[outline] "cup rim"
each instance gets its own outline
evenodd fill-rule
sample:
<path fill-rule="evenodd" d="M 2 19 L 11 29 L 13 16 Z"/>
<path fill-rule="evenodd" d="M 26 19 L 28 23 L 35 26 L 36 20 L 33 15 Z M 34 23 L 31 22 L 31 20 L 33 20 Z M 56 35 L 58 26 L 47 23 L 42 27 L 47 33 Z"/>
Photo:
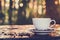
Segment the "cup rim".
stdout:
<path fill-rule="evenodd" d="M 31 18 L 34 19 L 52 19 L 50 18 Z"/>

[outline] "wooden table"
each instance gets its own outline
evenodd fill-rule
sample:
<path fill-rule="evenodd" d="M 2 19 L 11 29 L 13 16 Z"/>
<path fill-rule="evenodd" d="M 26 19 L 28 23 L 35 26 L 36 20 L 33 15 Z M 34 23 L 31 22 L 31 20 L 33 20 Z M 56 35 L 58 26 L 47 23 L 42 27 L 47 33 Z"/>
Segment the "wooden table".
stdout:
<path fill-rule="evenodd" d="M 0 33 L 7 34 L 7 35 L 3 35 L 3 37 L 1 35 L 0 38 L 28 38 L 30 37 L 28 36 L 18 36 L 18 33 L 22 33 L 20 34 L 24 33 L 26 34 L 26 33 L 30 34 L 31 37 L 34 37 L 32 35 L 36 34 L 32 32 L 29 30 L 35 29 L 34 25 L 1 25 L 0 28 Z M 58 34 L 56 34 L 56 29 L 60 27 L 59 23 L 58 25 L 57 23 L 54 27 L 55 29 L 54 28 L 55 33 L 51 32 L 53 33 L 49 33 L 51 34 L 49 35 L 54 37 Z M 8 33 L 9 34 L 13 34 L 13 36 L 8 36 Z M 58 35 L 59 37 L 60 35 L 60 34 Z M 60 30 L 59 31 L 60 33 Z M 58 32 L 57 31 L 57 33 L 58 33 Z"/>

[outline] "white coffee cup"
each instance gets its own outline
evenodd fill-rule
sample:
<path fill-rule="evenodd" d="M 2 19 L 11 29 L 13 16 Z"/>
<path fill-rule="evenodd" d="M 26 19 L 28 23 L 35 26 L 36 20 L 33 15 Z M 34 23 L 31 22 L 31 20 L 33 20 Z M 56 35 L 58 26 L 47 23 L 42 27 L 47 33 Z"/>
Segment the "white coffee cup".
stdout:
<path fill-rule="evenodd" d="M 34 25 L 36 29 L 40 30 L 44 30 L 52 28 L 56 23 L 56 21 L 55 20 L 51 20 L 51 18 L 32 18 L 33 24 Z M 51 25 L 51 22 L 53 22 L 55 23 Z"/>

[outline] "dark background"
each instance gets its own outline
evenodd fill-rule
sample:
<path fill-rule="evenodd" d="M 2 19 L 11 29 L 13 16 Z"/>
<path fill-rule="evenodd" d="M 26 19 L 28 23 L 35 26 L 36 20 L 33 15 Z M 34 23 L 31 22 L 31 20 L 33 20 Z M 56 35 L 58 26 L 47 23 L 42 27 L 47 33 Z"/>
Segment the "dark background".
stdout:
<path fill-rule="evenodd" d="M 60 11 L 59 13 L 57 9 L 59 5 L 55 5 L 54 1 L 55 3 L 55 0 L 46 0 L 46 16 L 57 21 L 55 22 L 58 24 L 60 24 Z M 31 13 L 28 19 L 26 19 L 25 15 L 26 17 L 26 11 L 25 10 L 27 6 L 27 2 L 28 4 L 30 0 L 26 1 L 27 0 L 22 0 L 22 3 L 25 5 L 23 7 L 19 7 L 18 11 L 17 20 L 15 24 L 18 25 L 24 25 L 29 24 L 33 24 L 32 22 L 32 18 L 33 18 Z M 12 10 L 13 10 L 17 10 L 15 8 L 13 9 L 12 6 L 12 0 L 10 0 L 10 6 L 8 11 L 9 15 L 8 13 L 9 17 L 9 25 L 13 24 L 12 23 L 12 18 L 11 20 L 12 16 Z M 1 11 L 2 7 L 1 6 L 1 0 L 0 2 L 0 11 Z M 24 11 L 24 16 L 22 15 L 22 11 Z M 4 16 L 0 16 L 0 18 L 4 17 Z M 3 13 L 1 12 L 0 12 L 0 13 Z M 4 14 L 2 14 L 0 14 L 2 15 Z M 4 19 L 3 18 L 3 20 L 4 20 Z M 4 23 L 4 22 L 3 21 L 3 23 Z"/>

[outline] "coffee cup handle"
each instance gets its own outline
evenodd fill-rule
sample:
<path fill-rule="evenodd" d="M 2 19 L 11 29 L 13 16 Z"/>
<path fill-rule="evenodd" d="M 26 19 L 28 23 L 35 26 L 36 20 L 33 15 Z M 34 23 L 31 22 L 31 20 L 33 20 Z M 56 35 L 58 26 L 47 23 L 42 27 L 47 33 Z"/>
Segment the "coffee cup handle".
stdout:
<path fill-rule="evenodd" d="M 56 21 L 54 20 L 52 20 L 50 21 L 55 23 L 50 26 L 50 27 L 54 27 L 56 23 Z"/>

